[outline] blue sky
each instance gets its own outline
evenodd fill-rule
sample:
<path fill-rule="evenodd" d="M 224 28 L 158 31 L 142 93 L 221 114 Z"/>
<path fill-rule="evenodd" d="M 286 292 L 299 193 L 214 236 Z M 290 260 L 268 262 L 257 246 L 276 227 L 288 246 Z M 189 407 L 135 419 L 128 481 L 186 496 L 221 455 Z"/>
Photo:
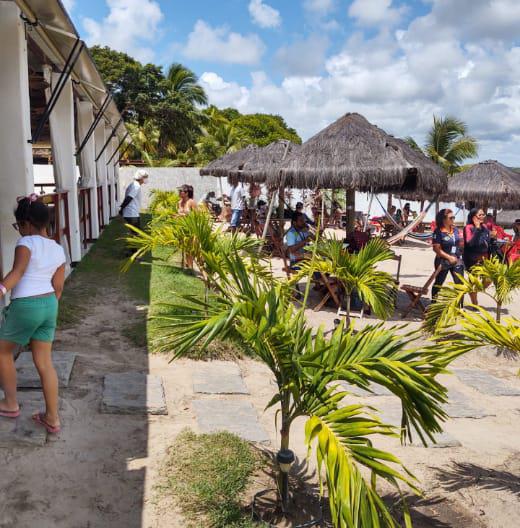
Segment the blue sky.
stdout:
<path fill-rule="evenodd" d="M 212 102 L 220 106 L 233 106 L 244 112 L 280 113 L 305 139 L 348 111 L 358 111 L 390 133 L 400 136 L 413 135 L 421 144 L 434 115 L 452 114 L 466 121 L 471 132 L 481 143 L 480 159 L 494 158 L 520 167 L 520 0 L 228 0 L 219 2 L 207 0 L 64 0 L 79 32 L 89 45 L 97 43 L 125 51 L 140 60 L 165 65 L 178 60 L 197 72 Z"/>

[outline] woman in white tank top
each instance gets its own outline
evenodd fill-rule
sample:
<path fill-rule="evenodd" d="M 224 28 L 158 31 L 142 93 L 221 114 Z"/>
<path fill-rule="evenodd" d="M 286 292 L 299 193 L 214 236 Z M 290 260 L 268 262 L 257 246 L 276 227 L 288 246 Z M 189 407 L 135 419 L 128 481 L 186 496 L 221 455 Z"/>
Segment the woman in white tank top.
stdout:
<path fill-rule="evenodd" d="M 0 282 L 0 299 L 11 290 L 11 302 L 6 312 L 5 319 L 0 327 L 0 384 L 5 394 L 4 399 L 0 401 L 0 417 L 16 418 L 21 414 L 17 400 L 16 371 L 13 356 L 16 345 L 30 345 L 34 362 L 41 379 L 46 406 L 45 410 L 34 414 L 33 419 L 46 428 L 49 433 L 58 433 L 60 429 L 60 422 L 58 414 L 58 378 L 50 356 L 55 333 L 58 310 L 58 301 L 63 290 L 65 271 L 65 255 L 61 246 L 47 236 L 47 227 L 49 220 L 49 210 L 35 195 L 19 199 L 15 215 L 16 221 L 13 226 L 21 235 L 16 247 L 13 268 Z"/>

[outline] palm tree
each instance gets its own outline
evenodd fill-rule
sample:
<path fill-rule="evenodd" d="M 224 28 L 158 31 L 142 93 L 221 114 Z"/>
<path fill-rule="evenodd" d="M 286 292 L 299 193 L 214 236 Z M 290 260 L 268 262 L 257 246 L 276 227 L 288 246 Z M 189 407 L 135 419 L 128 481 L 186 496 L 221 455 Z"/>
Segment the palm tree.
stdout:
<path fill-rule="evenodd" d="M 461 308 L 465 295 L 472 293 L 481 293 L 492 299 L 495 303 L 495 319 L 498 324 L 501 320 L 501 312 L 504 304 L 511 302 L 513 293 L 520 288 L 520 260 L 509 265 L 503 262 L 495 256 L 472 268 L 472 272 L 461 278 L 461 284 L 447 284 L 440 290 L 435 302 L 431 304 L 427 311 L 425 319 L 425 328 L 431 332 L 437 332 L 445 328 L 454 326 L 464 314 Z"/>
<path fill-rule="evenodd" d="M 132 159 L 142 159 L 148 164 L 153 164 L 152 160 L 156 159 L 158 155 L 158 149 L 160 136 L 160 132 L 155 123 L 151 120 L 147 120 L 140 126 L 132 122 L 126 123 L 132 141 L 128 156 Z"/>
<path fill-rule="evenodd" d="M 425 153 L 434 161 L 441 166 L 451 175 L 459 171 L 463 162 L 467 159 L 475 157 L 478 151 L 477 141 L 472 137 L 467 135 L 467 125 L 462 121 L 452 116 L 448 116 L 444 118 L 438 118 L 434 115 L 433 120 L 433 125 L 428 134 L 427 142 L 425 146 Z"/>
<path fill-rule="evenodd" d="M 461 311 L 459 319 L 459 323 L 460 327 L 457 332 L 456 336 L 454 336 L 452 329 L 447 328 L 440 331 L 437 338 L 441 346 L 446 345 L 453 353 L 458 354 L 464 353 L 477 348 L 491 345 L 520 355 L 520 319 L 512 317 L 506 318 L 502 323 L 495 320 L 490 313 L 479 306 L 479 313 L 474 314 Z"/>
<path fill-rule="evenodd" d="M 390 314 L 394 306 L 396 283 L 389 273 L 375 269 L 378 263 L 393 259 L 393 253 L 384 241 L 378 238 L 370 241 L 365 247 L 355 254 L 345 251 L 342 240 L 334 239 L 322 239 L 316 243 L 316 251 L 318 258 L 301 263 L 302 270 L 292 281 L 300 280 L 304 276 L 316 272 L 333 276 L 339 280 L 345 292 L 346 317 L 348 323 L 350 316 L 350 302 L 355 291 L 362 301 L 369 305 L 377 316 L 384 319 Z"/>
<path fill-rule="evenodd" d="M 334 526 L 353 528 L 398 527 L 397 523 L 378 494 L 376 486 L 377 477 L 384 478 L 399 489 L 402 482 L 417 491 L 417 482 L 395 456 L 374 447 L 372 438 L 377 434 L 400 436 L 403 440 L 410 439 L 413 431 L 424 441 L 441 431 L 440 422 L 447 417 L 442 408 L 448 391 L 434 379 L 456 355 L 444 355 L 442 349 L 412 346 L 417 334 L 402 334 L 395 328 L 386 329 L 382 325 L 370 326 L 356 332 L 342 325 L 328 338 L 321 329 L 316 333 L 307 323 L 303 308 L 297 310 L 293 304 L 292 289 L 287 282 L 277 279 L 260 263 L 253 252 L 246 256 L 229 244 L 215 255 L 205 251 L 202 265 L 215 286 L 213 298 L 206 302 L 187 295 L 180 304 L 170 304 L 171 315 L 157 317 L 164 322 L 160 345 L 163 351 L 173 351 L 173 359 L 183 357 L 196 344 L 205 348 L 216 338 L 235 337 L 247 344 L 257 358 L 268 366 L 278 387 L 266 407 L 279 407 L 281 428 L 280 455 L 290 453 L 291 426 L 296 418 L 306 416 L 305 439 L 310 451 L 315 445 L 318 467 L 324 468 Z M 366 389 L 373 383 L 384 385 L 401 400 L 403 412 L 402 427 L 399 431 L 383 422 L 374 410 L 361 403 L 343 402 L 350 392 L 340 382 Z M 287 495 L 283 493 L 286 474 L 280 469 L 278 477 L 283 506 L 287 508 Z M 370 471 L 371 478 L 366 479 L 361 470 L 362 465 Z M 404 513 L 409 524 L 409 516 L 405 507 Z"/>
<path fill-rule="evenodd" d="M 234 127 L 230 122 L 211 121 L 209 125 L 202 128 L 202 136 L 196 146 L 201 163 L 207 163 L 228 153 L 236 151 L 244 147 L 245 143 L 244 135 Z"/>
<path fill-rule="evenodd" d="M 167 86 L 168 90 L 183 95 L 186 100 L 192 104 L 205 105 L 208 103 L 207 96 L 202 86 L 198 83 L 198 79 L 192 70 L 179 63 L 173 63 L 169 68 L 166 76 Z"/>

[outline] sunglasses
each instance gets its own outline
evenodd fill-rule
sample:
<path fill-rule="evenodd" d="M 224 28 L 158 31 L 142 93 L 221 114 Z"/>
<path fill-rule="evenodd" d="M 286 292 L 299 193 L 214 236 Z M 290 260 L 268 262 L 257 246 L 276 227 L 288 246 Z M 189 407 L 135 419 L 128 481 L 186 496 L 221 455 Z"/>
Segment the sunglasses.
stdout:
<path fill-rule="evenodd" d="M 446 217 L 450 220 L 455 220 L 456 217 L 454 216 L 453 216 Z"/>

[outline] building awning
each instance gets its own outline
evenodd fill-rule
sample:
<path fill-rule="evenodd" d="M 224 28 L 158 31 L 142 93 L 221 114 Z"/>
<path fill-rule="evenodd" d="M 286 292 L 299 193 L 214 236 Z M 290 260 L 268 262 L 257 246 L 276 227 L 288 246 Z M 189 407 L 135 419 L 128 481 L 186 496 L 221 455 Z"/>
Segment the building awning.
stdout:
<path fill-rule="evenodd" d="M 76 42 L 80 36 L 62 4 L 59 0 L 15 0 L 21 11 L 24 18 L 28 25 L 28 35 L 59 72 L 65 64 Z M 90 101 L 97 112 L 102 106 L 108 91 L 86 46 L 85 46 L 75 62 L 71 75 L 75 83 L 75 89 L 82 99 Z M 105 118 L 112 128 L 116 127 L 120 120 L 121 116 L 114 102 L 110 101 L 104 113 Z M 127 132 L 123 122 L 117 129 L 117 135 L 122 139 Z"/>

